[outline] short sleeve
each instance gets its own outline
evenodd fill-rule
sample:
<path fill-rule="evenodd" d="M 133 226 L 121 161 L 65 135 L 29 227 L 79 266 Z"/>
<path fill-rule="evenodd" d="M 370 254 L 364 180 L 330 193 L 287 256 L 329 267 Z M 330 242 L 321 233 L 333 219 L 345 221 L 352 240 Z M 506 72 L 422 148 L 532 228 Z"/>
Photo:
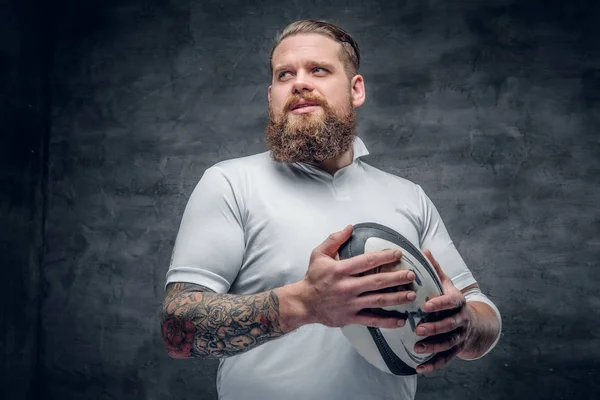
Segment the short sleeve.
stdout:
<path fill-rule="evenodd" d="M 235 195 L 233 184 L 217 166 L 207 169 L 192 193 L 185 209 L 177 236 L 167 276 L 167 283 L 176 282 L 195 283 L 209 288 L 218 293 L 227 293 L 241 268 L 245 249 L 244 234 L 239 202 Z"/>
<path fill-rule="evenodd" d="M 421 229 L 420 232 L 420 246 L 422 250 L 429 249 L 434 257 L 438 262 L 445 273 L 452 279 L 454 286 L 461 290 L 476 282 L 471 272 L 456 248 L 453 243 L 437 209 L 433 203 L 423 190 L 420 185 L 417 185 L 419 200 Z"/>

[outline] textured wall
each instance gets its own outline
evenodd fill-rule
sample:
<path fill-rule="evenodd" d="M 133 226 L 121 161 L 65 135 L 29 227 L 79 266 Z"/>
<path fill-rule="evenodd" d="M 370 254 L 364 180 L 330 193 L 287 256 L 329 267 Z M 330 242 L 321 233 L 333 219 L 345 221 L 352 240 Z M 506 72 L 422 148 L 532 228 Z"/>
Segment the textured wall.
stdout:
<path fill-rule="evenodd" d="M 482 286 L 504 314 L 504 337 L 492 354 L 476 362 L 455 361 L 443 370 L 420 379 L 417 398 L 553 399 L 590 398 L 598 394 L 600 291 L 599 257 L 600 95 L 599 7 L 591 2 L 550 0 L 466 2 L 428 1 L 326 1 L 294 2 L 264 1 L 128 1 L 112 4 L 96 1 L 69 5 L 55 14 L 58 29 L 53 82 L 53 127 L 50 146 L 50 188 L 43 316 L 43 391 L 47 398 L 80 399 L 215 399 L 216 361 L 180 361 L 167 358 L 160 337 L 158 317 L 170 253 L 186 200 L 205 169 L 220 160 L 264 151 L 263 129 L 266 119 L 267 59 L 272 36 L 292 19 L 312 17 L 339 23 L 355 35 L 362 49 L 368 102 L 359 110 L 359 132 L 371 152 L 369 163 L 421 184 L 438 207 L 461 254 Z"/>
<path fill-rule="evenodd" d="M 42 35 L 46 25 L 36 7 L 37 0 L 3 1 L 0 5 L 0 282 L 2 286 L 0 297 L 0 389 L 2 399 L 33 399 L 36 395 L 35 375 L 37 370 L 41 259 L 43 244 L 43 186 L 45 148 L 48 131 L 48 115 L 46 83 L 48 43 Z"/>

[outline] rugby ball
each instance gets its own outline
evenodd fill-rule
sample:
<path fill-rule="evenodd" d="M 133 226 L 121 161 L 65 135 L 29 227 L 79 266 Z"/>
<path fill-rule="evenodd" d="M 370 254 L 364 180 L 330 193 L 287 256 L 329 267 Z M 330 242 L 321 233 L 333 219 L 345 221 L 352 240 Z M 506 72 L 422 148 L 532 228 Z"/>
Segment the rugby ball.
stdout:
<path fill-rule="evenodd" d="M 403 290 L 413 290 L 416 294 L 416 300 L 407 304 L 368 310 L 381 315 L 400 313 L 406 317 L 406 323 L 403 327 L 391 329 L 353 325 L 347 325 L 340 328 L 345 336 L 361 356 L 374 366 L 385 372 L 396 375 L 416 375 L 416 367 L 434 357 L 435 353 L 424 354 L 414 352 L 414 344 L 426 338 L 415 334 L 416 328 L 419 323 L 438 319 L 442 316 L 438 313 L 428 313 L 423 310 L 423 305 L 430 299 L 443 294 L 441 282 L 434 268 L 427 257 L 414 245 L 399 233 L 385 226 L 375 223 L 362 223 L 354 225 L 352 236 L 338 249 L 339 259 L 347 259 L 361 254 L 389 249 L 397 249 L 402 251 L 402 258 L 397 263 L 375 268 L 359 275 L 398 270 L 412 270 L 416 276 L 412 284 L 384 289 L 380 292 Z"/>

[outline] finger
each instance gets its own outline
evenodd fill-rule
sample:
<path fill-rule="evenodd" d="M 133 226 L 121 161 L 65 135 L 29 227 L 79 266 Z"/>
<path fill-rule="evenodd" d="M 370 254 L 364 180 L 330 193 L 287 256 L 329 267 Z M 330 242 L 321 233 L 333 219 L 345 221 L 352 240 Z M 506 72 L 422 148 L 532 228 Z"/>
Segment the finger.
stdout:
<path fill-rule="evenodd" d="M 349 239 L 353 231 L 353 225 L 348 225 L 341 231 L 330 234 L 328 238 L 318 246 L 315 249 L 316 252 L 326 255 L 330 257 L 335 257 L 341 245 Z"/>
<path fill-rule="evenodd" d="M 381 251 L 370 252 L 355 256 L 341 261 L 340 269 L 343 274 L 348 275 L 356 275 L 380 266 L 394 262 L 398 262 L 401 258 L 402 252 L 398 250 L 385 250 Z"/>
<path fill-rule="evenodd" d="M 438 276 L 442 282 L 443 282 L 448 279 L 449 279 L 445 273 L 440 266 L 440 265 L 434 257 L 429 249 L 426 249 L 422 252 L 426 255 L 433 266 Z"/>
<path fill-rule="evenodd" d="M 416 372 L 419 374 L 433 371 L 441 367 L 446 364 L 454 358 L 461 350 L 461 346 L 457 346 L 445 352 L 439 353 L 435 356 L 429 361 L 425 363 L 420 365 L 416 368 Z"/>
<path fill-rule="evenodd" d="M 392 261 L 386 264 L 380 265 L 374 269 L 368 270 L 362 273 L 357 274 L 354 276 L 360 276 L 385 272 L 393 272 L 398 270 L 399 260 L 398 260 L 394 257 Z"/>
<path fill-rule="evenodd" d="M 423 354 L 438 353 L 447 351 L 458 345 L 462 344 L 466 338 L 466 329 L 460 328 L 447 333 L 434 336 L 421 341 L 415 344 L 414 351 L 419 354 Z"/>
<path fill-rule="evenodd" d="M 423 307 L 426 312 L 431 313 L 447 310 L 461 309 L 466 303 L 464 296 L 458 292 L 451 292 L 451 293 L 439 296 L 432 299 L 426 302 Z"/>
<path fill-rule="evenodd" d="M 381 293 L 361 295 L 354 300 L 352 305 L 358 309 L 387 307 L 411 303 L 417 297 L 414 291 L 400 291 L 393 293 Z"/>
<path fill-rule="evenodd" d="M 432 322 L 426 322 L 419 324 L 416 330 L 416 334 L 423 337 L 437 335 L 450 332 L 458 328 L 462 327 L 467 326 L 468 321 L 468 317 L 462 311 L 453 315 L 444 318 L 438 321 Z"/>
<path fill-rule="evenodd" d="M 371 274 L 356 278 L 353 282 L 356 294 L 361 294 L 366 292 L 382 290 L 412 283 L 416 277 L 415 273 L 410 270 L 398 270 L 400 271 L 387 272 L 383 272 L 375 274 Z"/>
<path fill-rule="evenodd" d="M 404 326 L 406 322 L 405 318 L 391 317 L 385 317 L 379 316 L 373 313 L 368 310 L 362 310 L 356 314 L 356 315 L 350 323 L 355 324 L 366 326 L 391 329 L 398 328 Z"/>

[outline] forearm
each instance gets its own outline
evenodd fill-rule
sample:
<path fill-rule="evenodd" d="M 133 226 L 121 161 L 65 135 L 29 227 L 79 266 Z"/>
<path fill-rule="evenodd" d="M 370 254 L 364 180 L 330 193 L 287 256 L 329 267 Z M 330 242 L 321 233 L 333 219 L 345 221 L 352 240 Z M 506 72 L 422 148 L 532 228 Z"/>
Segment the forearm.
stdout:
<path fill-rule="evenodd" d="M 482 302 L 474 301 L 466 303 L 469 309 L 473 318 L 472 328 L 470 333 L 466 339 L 464 348 L 457 356 L 466 360 L 480 358 L 493 345 L 499 334 L 500 326 L 496 312 L 488 305 Z"/>
<path fill-rule="evenodd" d="M 200 357 L 205 358 L 224 358 L 243 353 L 269 341 L 276 339 L 308 322 L 303 308 L 298 298 L 295 284 L 265 292 L 249 295 L 220 294 L 186 289 L 184 283 L 169 284 L 164 304 L 162 326 L 163 337 L 169 356 L 177 358 Z"/>

